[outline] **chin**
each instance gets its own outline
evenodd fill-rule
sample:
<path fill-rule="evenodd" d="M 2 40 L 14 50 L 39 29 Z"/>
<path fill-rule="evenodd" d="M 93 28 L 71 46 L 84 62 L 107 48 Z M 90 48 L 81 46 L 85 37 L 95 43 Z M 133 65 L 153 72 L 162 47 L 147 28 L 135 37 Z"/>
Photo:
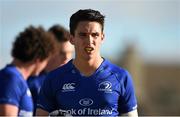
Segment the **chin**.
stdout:
<path fill-rule="evenodd" d="M 84 57 L 85 59 L 90 60 L 94 58 L 95 57 L 91 54 L 87 55 Z"/>

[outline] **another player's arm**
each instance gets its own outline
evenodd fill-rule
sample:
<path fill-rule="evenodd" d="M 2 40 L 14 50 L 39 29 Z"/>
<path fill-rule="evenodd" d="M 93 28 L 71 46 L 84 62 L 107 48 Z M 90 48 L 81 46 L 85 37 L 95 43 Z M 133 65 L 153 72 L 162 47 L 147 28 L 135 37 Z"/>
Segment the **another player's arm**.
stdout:
<path fill-rule="evenodd" d="M 14 105 L 8 104 L 0 104 L 0 116 L 18 116 L 18 107 Z"/>
<path fill-rule="evenodd" d="M 48 116 L 49 114 L 50 113 L 42 109 L 38 108 L 36 110 L 36 116 Z"/>
<path fill-rule="evenodd" d="M 137 117 L 138 117 L 138 114 L 137 109 L 134 110 L 127 113 L 123 113 L 122 116 Z"/>

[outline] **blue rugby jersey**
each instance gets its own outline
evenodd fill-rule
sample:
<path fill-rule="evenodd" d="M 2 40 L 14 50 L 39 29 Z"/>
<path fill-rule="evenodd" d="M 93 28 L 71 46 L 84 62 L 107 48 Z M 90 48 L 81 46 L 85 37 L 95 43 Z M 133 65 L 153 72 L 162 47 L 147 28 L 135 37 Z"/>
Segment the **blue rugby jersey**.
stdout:
<path fill-rule="evenodd" d="M 34 116 L 36 113 L 36 109 L 37 101 L 40 90 L 41 87 L 43 83 L 45 78 L 46 78 L 47 73 L 43 72 L 41 73 L 39 74 L 41 75 L 36 76 L 32 76 L 28 78 L 27 83 L 31 92 L 34 106 L 33 109 L 34 107 L 33 114 Z"/>
<path fill-rule="evenodd" d="M 100 66 L 95 72 L 95 73 L 88 77 L 85 76 L 78 71 L 72 63 L 72 60 L 65 65 L 57 69 L 49 74 L 44 82 L 40 92 L 40 96 L 38 102 L 38 107 L 50 112 L 61 109 L 64 110 L 70 114 L 76 116 L 117 116 L 123 113 L 127 113 L 137 108 L 137 103 L 135 95 L 132 81 L 131 77 L 127 71 L 113 64 L 106 60 L 105 59 Z"/>
<path fill-rule="evenodd" d="M 9 104 L 14 105 L 18 107 L 19 111 L 18 115 L 21 116 L 32 116 L 33 106 L 33 104 L 31 94 L 26 82 L 23 78 L 23 77 L 20 73 L 16 68 L 14 65 L 7 65 L 5 68 L 0 71 L 0 104 Z"/>

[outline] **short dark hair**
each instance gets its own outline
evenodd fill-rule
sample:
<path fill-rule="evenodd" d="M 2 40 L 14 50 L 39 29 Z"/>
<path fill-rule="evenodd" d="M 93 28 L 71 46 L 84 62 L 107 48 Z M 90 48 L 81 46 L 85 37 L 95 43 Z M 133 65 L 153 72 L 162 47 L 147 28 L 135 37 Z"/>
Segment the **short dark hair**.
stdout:
<path fill-rule="evenodd" d="M 104 29 L 104 20 L 105 16 L 102 15 L 99 11 L 90 9 L 86 9 L 82 10 L 82 9 L 73 14 L 70 18 L 70 25 L 69 23 L 70 28 L 70 32 L 73 36 L 74 34 L 74 32 L 77 26 L 80 21 L 95 21 L 101 24 L 102 28 L 102 32 Z"/>
<path fill-rule="evenodd" d="M 70 37 L 70 35 L 69 31 L 62 26 L 58 24 L 55 25 L 54 24 L 51 28 L 50 27 L 48 31 L 52 33 L 55 37 L 55 39 L 59 42 L 64 42 L 69 41 Z"/>
<path fill-rule="evenodd" d="M 40 59 L 41 61 L 45 59 L 50 56 L 50 54 L 54 52 L 55 48 L 55 43 L 53 38 L 54 38 L 52 34 L 44 30 L 41 26 L 37 27 L 37 28 L 33 26 L 29 26 L 22 32 L 20 32 L 13 44 L 13 49 L 12 47 L 11 55 L 15 58 L 25 63 L 36 59 Z"/>

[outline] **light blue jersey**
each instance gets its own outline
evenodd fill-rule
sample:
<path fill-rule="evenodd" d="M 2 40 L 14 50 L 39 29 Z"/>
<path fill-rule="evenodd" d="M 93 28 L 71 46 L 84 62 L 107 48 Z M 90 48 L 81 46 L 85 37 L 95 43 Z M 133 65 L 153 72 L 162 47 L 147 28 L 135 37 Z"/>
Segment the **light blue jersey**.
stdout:
<path fill-rule="evenodd" d="M 14 105 L 18 107 L 19 111 L 18 115 L 21 116 L 32 116 L 33 108 L 33 104 L 30 90 L 29 89 L 26 82 L 23 78 L 23 77 L 20 73 L 16 68 L 14 65 L 7 65 L 5 68 L 0 71 L 0 104 L 9 104 Z"/>
<path fill-rule="evenodd" d="M 38 107 L 50 112 L 57 110 L 64 110 L 69 114 L 75 116 L 117 116 L 123 113 L 129 112 L 137 108 L 137 103 L 134 91 L 131 77 L 127 71 L 113 64 L 106 60 L 105 59 L 98 69 L 91 76 L 87 77 L 81 74 L 77 68 L 73 65 L 72 60 L 65 65 L 55 70 L 49 74 L 45 80 L 43 85 L 41 89 L 40 96 L 38 103 Z"/>

